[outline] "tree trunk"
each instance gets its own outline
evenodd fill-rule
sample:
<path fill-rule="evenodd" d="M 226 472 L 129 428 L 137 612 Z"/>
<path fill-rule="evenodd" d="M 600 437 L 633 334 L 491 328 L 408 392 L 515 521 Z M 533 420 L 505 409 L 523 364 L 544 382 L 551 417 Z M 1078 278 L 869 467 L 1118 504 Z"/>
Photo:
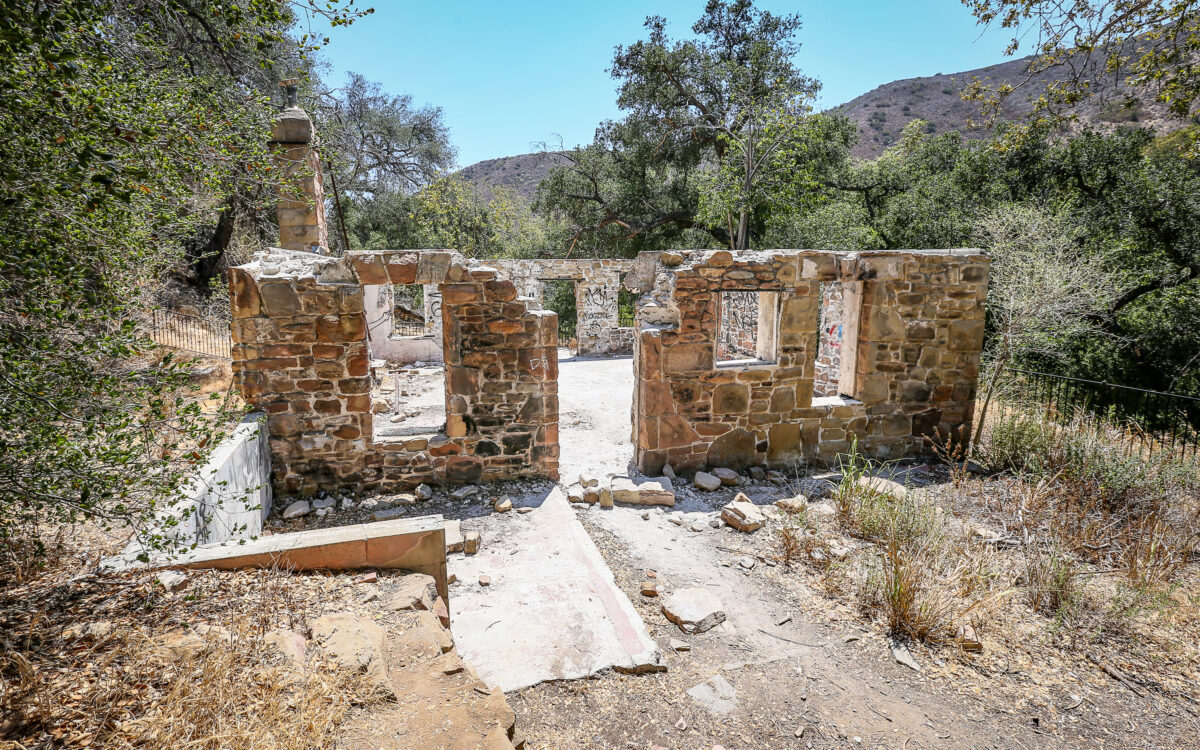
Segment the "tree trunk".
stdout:
<path fill-rule="evenodd" d="M 193 246 L 189 254 L 191 260 L 193 280 L 197 291 L 202 297 L 208 297 L 211 293 L 210 283 L 216 273 L 220 263 L 230 245 L 234 229 L 242 205 L 236 196 L 230 196 L 219 214 L 216 226 L 207 241 L 201 245 Z"/>
<path fill-rule="evenodd" d="M 968 454 L 971 448 L 979 443 L 987 412 L 994 394 L 995 388 L 1000 376 L 1006 368 L 1009 361 L 1008 355 L 1004 355 L 998 361 L 996 366 L 993 371 L 989 381 L 984 403 L 979 415 L 973 438 L 966 444 L 966 450 Z"/>

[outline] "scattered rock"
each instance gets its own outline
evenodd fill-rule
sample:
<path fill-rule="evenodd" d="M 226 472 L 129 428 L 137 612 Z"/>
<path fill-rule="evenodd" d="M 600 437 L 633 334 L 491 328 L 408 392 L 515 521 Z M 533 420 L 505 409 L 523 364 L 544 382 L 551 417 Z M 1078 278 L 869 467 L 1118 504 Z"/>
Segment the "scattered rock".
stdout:
<path fill-rule="evenodd" d="M 725 526 L 725 522 L 718 518 L 710 519 L 709 524 L 710 528 L 719 529 Z"/>
<path fill-rule="evenodd" d="M 685 588 L 675 592 L 663 600 L 662 609 L 665 616 L 685 633 L 698 633 L 707 631 L 724 621 L 726 617 L 722 604 L 713 594 L 698 588 Z"/>
<path fill-rule="evenodd" d="M 641 587 L 641 595 L 649 597 L 657 597 L 659 594 L 658 586 L 656 582 L 652 580 L 647 580 L 642 582 Z"/>
<path fill-rule="evenodd" d="M 585 502 L 590 505 L 598 503 L 601 498 L 601 491 L 598 486 L 584 487 L 583 498 Z"/>
<path fill-rule="evenodd" d="M 388 601 L 387 608 L 392 611 L 415 610 L 431 610 L 438 596 L 435 579 L 428 575 L 415 573 L 402 576 L 399 580 L 396 589 Z"/>
<path fill-rule="evenodd" d="M 376 571 L 369 571 L 355 578 L 353 583 L 358 584 L 376 583 L 378 580 L 378 575 Z"/>
<path fill-rule="evenodd" d="M 737 562 L 740 567 L 748 571 L 753 569 L 756 565 L 757 561 L 752 557 L 747 555 L 748 556 L 742 556 L 738 558 Z"/>
<path fill-rule="evenodd" d="M 717 468 L 712 470 L 711 474 L 717 477 L 723 486 L 737 486 L 743 483 L 742 477 L 735 471 L 730 468 Z"/>
<path fill-rule="evenodd" d="M 919 672 L 923 670 L 909 650 L 907 646 L 895 640 L 891 640 L 889 644 L 892 654 L 896 662 L 913 670 Z"/>
<path fill-rule="evenodd" d="M 641 514 L 642 521 L 643 520 L 649 520 L 650 518 L 650 512 L 646 511 Z"/>
<path fill-rule="evenodd" d="M 899 499 L 905 499 L 907 495 L 907 490 L 905 486 L 894 481 L 883 477 L 863 476 L 858 478 L 857 482 L 859 486 L 879 494 L 886 495 Z"/>
<path fill-rule="evenodd" d="M 730 526 L 740 531 L 748 533 L 758 530 L 766 523 L 766 519 L 761 510 L 742 493 L 738 493 L 734 500 L 722 508 L 721 519 Z"/>
<path fill-rule="evenodd" d="M 581 474 L 579 478 L 579 486 L 586 488 L 592 487 L 599 488 L 599 478 L 591 477 Z"/>
<path fill-rule="evenodd" d="M 300 500 L 292 503 L 286 507 L 282 513 L 283 520 L 290 520 L 305 516 L 312 512 L 312 508 L 309 502 L 305 500 Z"/>
<path fill-rule="evenodd" d="M 490 576 L 486 575 L 480 575 L 478 581 L 481 586 L 486 587 L 490 586 L 491 582 Z"/>
<path fill-rule="evenodd" d="M 761 466 L 751 466 L 748 472 L 754 481 L 763 481 L 766 477 L 766 472 Z"/>
<path fill-rule="evenodd" d="M 793 619 L 792 614 L 788 613 L 775 622 L 776 627 L 781 626 L 789 622 Z"/>
<path fill-rule="evenodd" d="M 672 467 L 671 468 L 670 463 L 664 464 L 662 471 L 662 475 L 673 481 L 677 478 L 677 477 Z"/>
<path fill-rule="evenodd" d="M 824 517 L 831 517 L 837 514 L 837 507 L 831 502 L 822 502 L 809 505 L 809 511 L 817 516 Z"/>
<path fill-rule="evenodd" d="M 167 592 L 174 592 L 184 587 L 187 583 L 187 576 L 184 572 L 173 570 L 164 570 L 157 575 L 156 580 Z"/>
<path fill-rule="evenodd" d="M 575 484 L 568 487 L 566 493 L 569 502 L 574 503 L 582 504 L 586 503 L 585 488 L 580 485 Z"/>
<path fill-rule="evenodd" d="M 357 617 L 350 613 L 338 613 L 321 617 L 314 621 L 312 626 L 313 640 L 342 667 L 366 673 L 372 682 L 395 694 L 387 678 L 385 661 L 386 635 L 382 628 L 368 619 Z"/>
<path fill-rule="evenodd" d="M 468 555 L 472 555 L 477 554 L 481 545 L 481 534 L 474 531 L 472 532 L 466 532 L 463 536 L 464 543 L 463 546 L 463 552 Z"/>
<path fill-rule="evenodd" d="M 688 725 L 685 719 L 681 718 L 674 725 L 677 730 L 682 731 L 686 731 Z"/>
<path fill-rule="evenodd" d="M 688 527 L 690 531 L 698 533 L 702 532 L 708 528 L 707 524 L 703 522 L 699 521 L 693 521 Z"/>
<path fill-rule="evenodd" d="M 461 520 L 444 520 L 444 526 L 445 548 L 447 554 L 463 552 L 464 547 L 464 538 L 461 529 Z"/>
<path fill-rule="evenodd" d="M 629 477 L 620 476 L 612 478 L 611 489 L 613 501 L 631 504 L 673 506 L 675 501 L 675 494 L 670 480 L 664 477 L 649 479 L 638 482 Z"/>
<path fill-rule="evenodd" d="M 600 491 L 599 504 L 601 508 L 610 508 L 614 507 L 614 499 L 611 487 L 611 480 L 603 485 Z"/>
<path fill-rule="evenodd" d="M 314 509 L 318 510 L 334 508 L 336 500 L 330 497 L 325 497 L 323 498 L 318 498 L 313 500 L 311 504 Z"/>
<path fill-rule="evenodd" d="M 381 414 L 390 411 L 390 402 L 385 398 L 375 397 L 377 398 L 372 399 L 371 408 L 372 413 L 377 414 Z"/>
<path fill-rule="evenodd" d="M 450 497 L 455 500 L 464 501 L 478 494 L 479 488 L 472 485 L 465 485 L 457 489 L 450 493 Z"/>
<path fill-rule="evenodd" d="M 494 503 L 493 508 L 496 512 L 504 513 L 512 510 L 513 506 L 511 499 L 507 497 L 503 497 Z"/>
<path fill-rule="evenodd" d="M 433 489 L 427 484 L 422 483 L 415 488 L 414 493 L 418 499 L 423 501 L 432 499 L 434 493 Z"/>
<path fill-rule="evenodd" d="M 797 495 L 796 497 L 781 499 L 775 502 L 775 506 L 785 511 L 795 513 L 803 512 L 807 510 L 809 503 L 807 498 L 802 495 Z"/>
<path fill-rule="evenodd" d="M 396 507 L 383 510 L 375 511 L 371 513 L 370 517 L 373 522 L 377 522 L 396 519 L 406 516 L 408 511 L 403 507 Z"/>
<path fill-rule="evenodd" d="M 527 507 L 522 507 L 516 508 L 516 513 L 524 515 L 533 512 L 534 508 L 526 506 Z"/>
<path fill-rule="evenodd" d="M 957 628 L 955 637 L 955 641 L 963 650 L 971 652 L 983 652 L 983 646 L 971 625 L 964 623 Z"/>
<path fill-rule="evenodd" d="M 673 651 L 677 652 L 690 651 L 692 646 L 688 643 L 674 638 L 671 638 L 669 642 L 669 646 Z"/>
<path fill-rule="evenodd" d="M 290 630 L 282 629 L 277 629 L 269 632 L 264 636 L 263 641 L 266 647 L 279 653 L 291 660 L 298 663 L 303 663 L 306 655 L 307 643 L 304 637 Z"/>
<path fill-rule="evenodd" d="M 696 703 L 711 713 L 721 715 L 727 714 L 737 707 L 737 693 L 733 686 L 722 676 L 718 674 L 706 681 L 694 686 L 687 691 L 687 695 Z"/>
<path fill-rule="evenodd" d="M 786 482 L 786 477 L 782 472 L 776 471 L 768 471 L 765 478 L 772 483 L 779 484 Z"/>
<path fill-rule="evenodd" d="M 712 474 L 702 471 L 698 471 L 693 480 L 694 485 L 701 490 L 710 491 L 718 490 L 721 485 L 721 480 Z"/>

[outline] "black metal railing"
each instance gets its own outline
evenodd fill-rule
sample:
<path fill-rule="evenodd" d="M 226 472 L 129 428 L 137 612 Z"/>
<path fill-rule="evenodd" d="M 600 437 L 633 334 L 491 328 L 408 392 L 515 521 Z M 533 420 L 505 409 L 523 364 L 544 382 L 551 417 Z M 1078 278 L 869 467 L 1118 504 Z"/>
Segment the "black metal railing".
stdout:
<path fill-rule="evenodd" d="M 1109 383 L 1015 368 L 1010 368 L 1008 382 L 1011 392 L 1021 401 L 1034 401 L 1043 405 L 1048 414 L 1068 419 L 1081 410 L 1101 420 L 1121 427 L 1132 447 L 1171 450 L 1194 455 L 1200 452 L 1200 398 Z"/>
<path fill-rule="evenodd" d="M 631 327 L 635 325 L 635 310 L 631 309 L 624 309 L 618 308 L 618 327 Z"/>
<path fill-rule="evenodd" d="M 231 359 L 232 342 L 229 322 L 218 318 L 210 318 L 160 309 L 152 309 L 149 322 L 150 338 L 160 345 L 193 353 L 227 359 Z"/>
<path fill-rule="evenodd" d="M 576 334 L 576 321 L 575 317 L 567 318 L 560 317 L 558 329 L 559 346 L 567 346 L 571 339 L 575 338 Z"/>

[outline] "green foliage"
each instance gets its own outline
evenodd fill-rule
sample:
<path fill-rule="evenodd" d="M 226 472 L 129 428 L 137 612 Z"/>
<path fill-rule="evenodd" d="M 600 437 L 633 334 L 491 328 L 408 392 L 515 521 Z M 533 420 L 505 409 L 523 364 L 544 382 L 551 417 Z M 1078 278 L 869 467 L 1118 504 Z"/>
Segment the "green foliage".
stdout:
<path fill-rule="evenodd" d="M 0 7 L 0 133 L 0 217 L 6 228 L 0 239 L 0 421 L 7 427 L 0 441 L 0 536 L 35 523 L 94 518 L 140 526 L 172 499 L 179 484 L 220 438 L 221 408 L 204 413 L 184 389 L 187 373 L 174 358 L 156 356 L 137 323 L 158 281 L 183 258 L 183 244 L 210 216 L 204 211 L 212 196 L 248 195 L 271 185 L 271 165 L 266 149 L 270 113 L 258 87 L 274 59 L 286 48 L 295 59 L 312 45 L 288 36 L 293 20 L 291 5 L 260 2 L 124 3 L 4 1 Z M 338 10 L 327 11 L 337 24 L 351 19 Z"/>

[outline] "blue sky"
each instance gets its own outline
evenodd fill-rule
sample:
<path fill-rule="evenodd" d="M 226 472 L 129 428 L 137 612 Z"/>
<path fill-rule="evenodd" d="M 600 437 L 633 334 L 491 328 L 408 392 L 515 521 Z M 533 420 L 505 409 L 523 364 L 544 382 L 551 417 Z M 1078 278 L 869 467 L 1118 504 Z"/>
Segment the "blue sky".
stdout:
<path fill-rule="evenodd" d="M 644 17 L 655 14 L 667 17 L 672 37 L 688 35 L 706 0 L 678 0 L 589 2 L 521 0 L 515 2 L 359 0 L 376 12 L 348 28 L 333 30 L 324 56 L 331 67 L 324 75 L 331 86 L 343 85 L 348 70 L 381 82 L 388 91 L 412 93 L 415 101 L 442 107 L 462 167 L 480 160 L 534 151 L 541 141 L 568 146 L 589 142 L 599 121 L 620 115 L 614 103 L 617 82 L 607 74 L 614 46 L 644 38 Z M 776 13 L 799 12 L 804 25 L 798 36 L 802 45 L 796 59 L 802 70 L 824 83 L 819 107 L 834 106 L 891 80 L 972 69 L 1001 61 L 1008 38 L 1000 29 L 982 33 L 960 0 L 853 0 L 847 1 L 759 0 L 758 6 Z"/>

